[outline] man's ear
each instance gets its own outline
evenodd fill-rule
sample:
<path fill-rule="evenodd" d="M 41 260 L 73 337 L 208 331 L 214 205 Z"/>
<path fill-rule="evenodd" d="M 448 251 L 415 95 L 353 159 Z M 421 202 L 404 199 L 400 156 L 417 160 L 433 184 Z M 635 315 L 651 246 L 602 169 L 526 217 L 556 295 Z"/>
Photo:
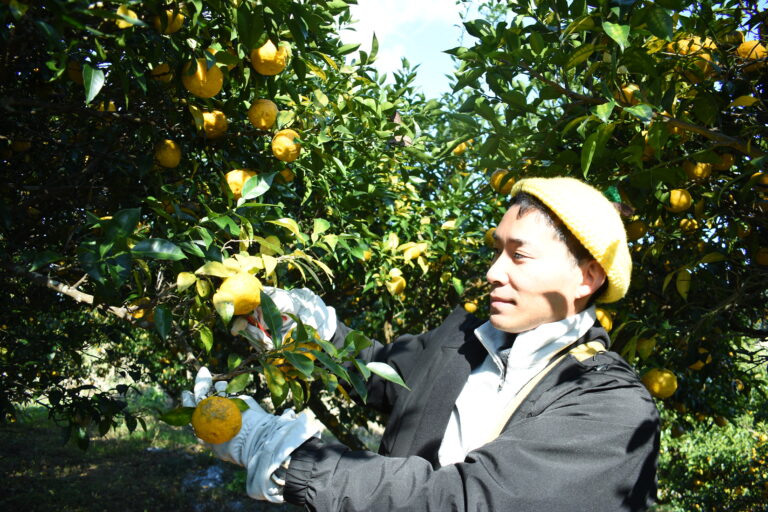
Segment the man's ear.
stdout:
<path fill-rule="evenodd" d="M 590 296 L 600 288 L 607 279 L 606 273 L 600 264 L 596 260 L 592 259 L 580 266 L 582 273 L 582 283 L 578 286 L 576 298 L 579 299 Z"/>

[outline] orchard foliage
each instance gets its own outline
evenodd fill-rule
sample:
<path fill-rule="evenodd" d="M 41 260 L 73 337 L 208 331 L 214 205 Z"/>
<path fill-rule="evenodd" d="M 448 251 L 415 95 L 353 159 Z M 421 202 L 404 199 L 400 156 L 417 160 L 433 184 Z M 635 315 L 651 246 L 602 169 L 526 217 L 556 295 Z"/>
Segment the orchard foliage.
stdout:
<path fill-rule="evenodd" d="M 1 128 L 0 241 L 5 295 L 0 311 L 2 412 L 10 418 L 16 405 L 41 398 L 84 444 L 91 422 L 106 430 L 121 418 L 135 426 L 137 420 L 121 407 L 127 387 L 156 382 L 177 397 L 197 367 L 207 365 L 217 375 L 237 378 L 234 389 L 311 406 L 338 435 L 344 430 L 315 398 L 336 391 L 336 381 L 358 379 L 339 370 L 367 342 L 356 334 L 342 353 L 335 353 L 305 328 L 272 350 L 231 331 L 246 320 L 233 314 L 236 302 L 217 292 L 224 279 L 248 271 L 263 285 L 313 288 L 352 327 L 387 342 L 404 329 L 413 332 L 433 327 L 457 304 L 486 313 L 484 273 L 493 254 L 484 239 L 504 211 L 504 197 L 512 181 L 528 176 L 569 175 L 585 179 L 622 206 L 634 260 L 632 287 L 623 302 L 603 306 L 601 321 L 610 328 L 615 347 L 642 373 L 675 375 L 664 387 L 664 435 L 706 429 L 740 417 L 765 391 L 764 375 L 754 370 L 765 363 L 768 268 L 768 226 L 766 14 L 756 2 L 664 0 L 486 2 L 466 24 L 465 45 L 448 51 L 457 59 L 452 95 L 428 100 L 413 87 L 415 72 L 406 61 L 389 83 L 374 70 L 378 41 L 363 49 L 341 43 L 338 31 L 351 22 L 348 3 L 340 0 L 140 1 L 110 2 L 9 0 L 0 6 L 2 53 L 0 59 Z M 114 366 L 116 383 L 111 389 L 92 389 L 88 370 L 93 362 Z M 252 105 L 271 113 L 270 101 L 278 108 L 275 123 L 248 119 Z M 341 422 L 348 427 L 363 420 L 355 409 L 340 407 Z M 277 58 L 264 68 L 260 61 L 271 52 Z"/>
<path fill-rule="evenodd" d="M 177 397 L 197 366 L 206 365 L 221 378 L 236 378 L 230 391 L 269 392 L 276 407 L 288 399 L 300 406 L 325 391 L 336 392 L 339 377 L 359 389 L 359 380 L 338 365 L 365 345 L 359 336 L 350 340 L 350 349 L 337 354 L 303 330 L 271 349 L 237 333 L 244 319 L 233 318 L 238 301 L 219 290 L 224 280 L 244 271 L 256 277 L 261 286 L 311 287 L 352 326 L 389 342 L 395 325 L 421 329 L 432 326 L 466 294 L 481 297 L 482 262 L 491 259 L 481 237 L 503 210 L 501 199 L 481 180 L 473 179 L 457 146 L 472 137 L 442 104 L 413 91 L 415 72 L 406 65 L 387 85 L 374 69 L 377 39 L 365 51 L 339 41 L 338 29 L 349 21 L 348 5 L 342 1 L 90 2 L 57 0 L 50 2 L 11 2 L 0 7 L 3 26 L 2 107 L 8 120 L 2 127 L 2 261 L 5 287 L 2 368 L 5 415 L 13 416 L 13 404 L 66 391 L 75 395 L 51 408 L 68 412 L 75 433 L 84 444 L 88 434 L 74 416 L 85 409 L 95 422 L 109 427 L 122 413 L 92 405 L 93 389 L 77 387 L 94 381 L 82 372 L 78 353 L 115 368 L 120 386 L 109 395 L 120 402 L 128 385 L 156 382 Z M 83 323 L 66 344 L 44 312 Z M 274 124 L 248 119 L 251 105 L 268 105 L 270 100 L 279 110 Z M 127 340 L 88 334 L 102 328 L 127 334 Z M 44 361 L 55 361 L 56 374 L 32 371 Z M 271 51 L 280 56 L 266 67 L 252 65 Z M 26 317 L 35 319 L 35 338 L 24 336 Z M 357 366 L 362 378 L 375 369 Z"/>

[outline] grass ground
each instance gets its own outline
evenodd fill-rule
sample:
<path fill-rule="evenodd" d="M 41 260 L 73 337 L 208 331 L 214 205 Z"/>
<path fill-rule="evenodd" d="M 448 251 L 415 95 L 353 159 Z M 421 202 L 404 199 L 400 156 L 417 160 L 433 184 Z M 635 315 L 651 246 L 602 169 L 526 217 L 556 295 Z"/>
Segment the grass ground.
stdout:
<path fill-rule="evenodd" d="M 146 433 L 140 429 L 131 434 L 124 432 L 111 433 L 105 438 L 93 438 L 88 450 L 84 452 L 71 444 L 62 445 L 61 429 L 46 420 L 43 411 L 28 410 L 29 414 L 18 423 L 0 426 L 0 510 L 87 512 L 118 510 L 128 512 L 159 511 L 227 512 L 234 511 L 282 511 L 299 510 L 291 506 L 277 506 L 256 501 L 247 497 L 244 490 L 244 471 L 236 466 L 219 461 L 210 455 L 209 451 L 197 445 L 192 432 L 158 423 L 150 424 Z"/>

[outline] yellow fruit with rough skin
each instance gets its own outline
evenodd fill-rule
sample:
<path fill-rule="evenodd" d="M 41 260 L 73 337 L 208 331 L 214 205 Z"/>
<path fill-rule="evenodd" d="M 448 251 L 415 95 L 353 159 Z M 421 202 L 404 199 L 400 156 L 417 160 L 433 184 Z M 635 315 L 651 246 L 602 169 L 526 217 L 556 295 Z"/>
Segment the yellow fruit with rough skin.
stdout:
<path fill-rule="evenodd" d="M 269 39 L 264 45 L 259 48 L 252 51 L 250 56 L 253 69 L 262 75 L 269 76 L 273 76 L 282 72 L 287 65 L 289 54 L 288 48 L 284 46 L 276 46 Z"/>
<path fill-rule="evenodd" d="M 462 142 L 455 147 L 452 152 L 454 156 L 460 156 L 467 150 L 468 146 L 466 142 Z"/>
<path fill-rule="evenodd" d="M 179 165 L 181 158 L 181 148 L 174 140 L 166 139 L 157 144 L 154 157 L 156 162 L 163 167 L 170 168 L 174 168 Z"/>
<path fill-rule="evenodd" d="M 674 213 L 678 213 L 687 210 L 692 204 L 692 198 L 690 193 L 684 189 L 674 189 L 670 191 L 668 210 Z"/>
<path fill-rule="evenodd" d="M 474 302 L 466 302 L 463 306 L 466 311 L 471 314 L 475 313 L 477 311 L 478 307 L 476 303 Z"/>
<path fill-rule="evenodd" d="M 225 114 L 219 110 L 215 110 L 210 112 L 203 112 L 203 128 L 207 139 L 216 139 L 221 137 L 226 133 L 228 126 L 228 122 Z"/>
<path fill-rule="evenodd" d="M 639 91 L 639 87 L 635 84 L 628 84 L 615 93 L 614 98 L 620 103 L 627 105 L 635 105 L 639 103 L 639 99 L 635 96 Z"/>
<path fill-rule="evenodd" d="M 277 105 L 269 99 L 257 99 L 251 106 L 248 111 L 248 118 L 252 125 L 258 129 L 263 130 L 268 130 L 272 128 L 277 118 L 279 111 Z"/>
<path fill-rule="evenodd" d="M 211 396 L 201 401 L 196 407 L 192 415 L 191 423 L 198 438 L 210 444 L 219 444 L 229 441 L 237 435 L 242 426 L 242 416 L 236 404 L 228 398 L 217 396 Z"/>
<path fill-rule="evenodd" d="M 261 283 L 254 275 L 247 272 L 240 272 L 225 279 L 220 286 L 213 298 L 214 302 L 223 301 L 229 301 L 233 303 L 234 307 L 234 315 L 249 314 L 260 305 L 262 287 Z"/>
<path fill-rule="evenodd" d="M 650 338 L 642 338 L 637 341 L 636 346 L 636 350 L 641 359 L 646 359 L 652 354 L 655 349 L 656 343 L 656 337 Z"/>
<path fill-rule="evenodd" d="M 515 180 L 511 175 L 509 171 L 505 169 L 497 169 L 492 175 L 490 179 L 490 184 L 494 191 L 502 195 L 508 195 L 513 187 Z"/>
<path fill-rule="evenodd" d="M 117 14 L 123 16 L 138 19 L 136 12 L 130 9 L 126 5 L 122 5 L 117 8 Z M 115 22 L 119 29 L 125 29 L 129 28 L 133 26 L 133 24 L 123 19 L 116 19 Z"/>
<path fill-rule="evenodd" d="M 702 180 L 708 178 L 711 174 L 713 168 L 712 164 L 700 162 L 687 161 L 683 163 L 683 168 L 686 174 L 690 179 L 697 180 Z"/>
<path fill-rule="evenodd" d="M 287 168 L 285 168 L 279 172 L 278 179 L 283 183 L 291 183 L 295 178 L 295 174 L 291 169 Z"/>
<path fill-rule="evenodd" d="M 496 229 L 495 227 L 487 230 L 484 235 L 484 241 L 487 247 L 492 248 L 496 247 L 495 246 L 495 238 L 494 234 L 495 234 Z"/>
<path fill-rule="evenodd" d="M 685 218 L 680 220 L 679 226 L 681 230 L 684 234 L 689 235 L 693 233 L 698 230 L 699 226 L 698 222 L 694 219 Z"/>
<path fill-rule="evenodd" d="M 645 373 L 641 380 L 649 391 L 651 395 L 657 398 L 665 399 L 673 395 L 677 388 L 677 378 L 674 373 L 666 369 L 654 368 Z"/>
<path fill-rule="evenodd" d="M 69 61 L 67 65 L 66 72 L 67 76 L 74 82 L 80 85 L 84 85 L 84 81 L 82 73 L 82 67 L 78 62 L 74 61 Z"/>
<path fill-rule="evenodd" d="M 748 40 L 739 45 L 736 50 L 737 55 L 742 59 L 749 61 L 760 61 L 747 65 L 743 68 L 745 72 L 750 72 L 758 70 L 766 65 L 765 59 L 768 57 L 768 53 L 763 45 L 758 41 L 752 40 Z"/>
<path fill-rule="evenodd" d="M 597 319 L 602 326 L 606 332 L 610 332 L 613 324 L 613 320 L 611 314 L 606 310 L 602 308 L 596 308 L 596 315 Z"/>
<path fill-rule="evenodd" d="M 289 163 L 294 161 L 299 157 L 301 150 L 301 145 L 294 140 L 299 137 L 298 133 L 290 129 L 285 129 L 277 132 L 273 138 L 271 146 L 273 154 L 278 160 Z"/>
<path fill-rule="evenodd" d="M 218 94 L 221 90 L 223 86 L 223 75 L 219 67 L 215 64 L 209 68 L 206 59 L 199 57 L 196 61 L 196 67 L 194 71 L 190 73 L 192 61 L 188 62 L 184 66 L 182 74 L 182 82 L 185 88 L 192 94 L 201 98 L 210 98 Z"/>
<path fill-rule="evenodd" d="M 163 11 L 160 15 L 153 17 L 153 22 L 155 29 L 163 34 L 173 34 L 182 28 L 185 19 L 184 15 L 171 9 Z"/>
<path fill-rule="evenodd" d="M 641 220 L 636 220 L 629 223 L 626 228 L 627 238 L 630 241 L 634 241 L 639 239 L 643 237 L 647 232 L 648 228 L 645 222 Z"/>
<path fill-rule="evenodd" d="M 257 173 L 248 169 L 240 169 L 236 170 L 232 170 L 225 175 L 225 179 L 233 195 L 236 200 L 240 198 L 242 194 L 242 190 L 245 183 L 248 179 L 256 175 Z"/>
<path fill-rule="evenodd" d="M 723 171 L 730 169 L 735 163 L 735 156 L 730 153 L 724 153 L 720 156 L 720 160 L 718 163 L 712 164 L 712 170 Z"/>
<path fill-rule="evenodd" d="M 768 266 L 768 247 L 759 247 L 754 255 L 754 259 L 757 264 L 763 266 Z"/>
<path fill-rule="evenodd" d="M 25 152 L 31 149 L 32 145 L 33 144 L 29 141 L 14 140 L 16 141 L 11 142 L 10 149 L 15 152 Z"/>
<path fill-rule="evenodd" d="M 169 83 L 173 78 L 173 73 L 168 63 L 161 63 L 153 68 L 150 72 L 150 75 L 154 80 L 165 83 Z"/>

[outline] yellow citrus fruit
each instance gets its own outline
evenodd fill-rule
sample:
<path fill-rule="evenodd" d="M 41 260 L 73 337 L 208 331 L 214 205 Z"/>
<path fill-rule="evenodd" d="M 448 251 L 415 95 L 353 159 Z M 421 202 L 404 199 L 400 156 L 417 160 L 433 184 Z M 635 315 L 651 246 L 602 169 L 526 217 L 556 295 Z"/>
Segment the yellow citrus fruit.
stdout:
<path fill-rule="evenodd" d="M 637 341 L 636 345 L 636 349 L 639 356 L 643 359 L 647 359 L 653 352 L 655 348 L 656 344 L 656 337 L 650 338 L 642 338 Z"/>
<path fill-rule="evenodd" d="M 279 160 L 285 162 L 293 162 L 299 157 L 301 149 L 301 145 L 295 142 L 294 139 L 299 137 L 298 133 L 290 129 L 285 129 L 277 132 L 273 138 L 271 146 L 274 156 Z"/>
<path fill-rule="evenodd" d="M 133 18 L 138 19 L 136 12 L 130 9 L 126 5 L 122 5 L 117 8 L 117 14 L 120 15 Z M 129 28 L 133 26 L 133 24 L 123 19 L 118 19 L 114 21 L 118 27 L 118 28 L 123 29 Z"/>
<path fill-rule="evenodd" d="M 214 139 L 219 138 L 226 133 L 228 126 L 228 122 L 225 114 L 219 110 L 215 110 L 210 112 L 203 112 L 203 125 L 205 134 L 208 139 Z"/>
<path fill-rule="evenodd" d="M 220 286 L 214 296 L 214 302 L 223 301 L 231 301 L 234 305 L 234 314 L 239 315 L 251 313 L 254 309 L 260 305 L 260 295 L 262 287 L 261 283 L 254 275 L 247 272 L 240 272 L 225 279 Z"/>
<path fill-rule="evenodd" d="M 648 228 L 645 222 L 641 220 L 636 220 L 631 222 L 627 225 L 626 230 L 628 240 L 633 241 L 637 240 L 643 237 L 647 232 Z"/>
<path fill-rule="evenodd" d="M 112 99 L 106 103 L 102 101 L 98 104 L 97 109 L 98 111 L 103 112 L 116 112 L 117 108 L 115 103 Z"/>
<path fill-rule="evenodd" d="M 702 180 L 708 178 L 711 174 L 713 168 L 712 164 L 701 162 L 685 161 L 683 164 L 683 168 L 686 174 L 690 179 L 697 180 Z"/>
<path fill-rule="evenodd" d="M 163 11 L 160 15 L 154 17 L 153 20 L 154 27 L 160 32 L 164 34 L 173 34 L 182 28 L 185 19 L 184 15 L 171 9 Z"/>
<path fill-rule="evenodd" d="M 494 234 L 496 230 L 496 228 L 495 227 L 487 230 L 484 235 L 484 241 L 487 247 L 492 248 L 496 247 L 495 246 L 495 239 Z"/>
<path fill-rule="evenodd" d="M 295 174 L 291 169 L 287 168 L 284 169 L 279 172 L 279 176 L 280 180 L 284 183 L 291 183 L 295 178 Z"/>
<path fill-rule="evenodd" d="M 261 75 L 269 76 L 273 76 L 278 74 L 284 70 L 287 64 L 289 53 L 288 48 L 284 46 L 280 46 L 276 47 L 269 39 L 265 44 L 259 48 L 252 51 L 250 55 L 252 67 Z"/>
<path fill-rule="evenodd" d="M 478 307 L 476 303 L 474 302 L 466 302 L 463 306 L 466 311 L 471 314 L 475 313 L 477 311 Z"/>
<path fill-rule="evenodd" d="M 363 251 L 363 259 L 364 261 L 368 261 L 371 259 L 372 255 L 372 251 L 368 249 L 367 249 Z"/>
<path fill-rule="evenodd" d="M 219 67 L 215 63 L 212 67 L 208 68 L 206 59 L 199 57 L 196 61 L 196 70 L 190 74 L 191 61 L 184 65 L 182 76 L 182 82 L 185 88 L 192 94 L 201 98 L 211 98 L 220 92 L 223 86 L 223 75 Z"/>
<path fill-rule="evenodd" d="M 612 328 L 613 322 L 611 314 L 607 310 L 600 308 L 596 308 L 596 315 L 597 319 L 602 326 L 608 333 Z"/>
<path fill-rule="evenodd" d="M 736 52 L 739 57 L 745 60 L 752 61 L 762 61 L 760 62 L 755 62 L 744 67 L 744 71 L 749 72 L 754 71 L 765 66 L 764 60 L 768 55 L 765 47 L 759 42 L 759 41 L 750 40 L 742 42 L 737 48 Z"/>
<path fill-rule="evenodd" d="M 641 380 L 649 391 L 651 395 L 657 398 L 664 399 L 673 395 L 677 388 L 677 379 L 674 373 L 666 369 L 654 368 L 645 373 Z"/>
<path fill-rule="evenodd" d="M 394 296 L 402 294 L 404 291 L 406 286 L 406 282 L 404 277 L 402 277 L 402 273 L 399 268 L 394 268 L 389 271 L 389 280 L 385 284 L 386 287 L 390 294 Z"/>
<path fill-rule="evenodd" d="M 218 396 L 211 396 L 201 401 L 196 407 L 192 415 L 191 423 L 198 438 L 210 444 L 220 444 L 229 441 L 237 435 L 242 425 L 242 416 L 236 404 L 230 399 Z"/>
<path fill-rule="evenodd" d="M 177 143 L 170 139 L 166 139 L 157 144 L 155 151 L 155 159 L 159 165 L 168 168 L 175 168 L 180 163 L 181 157 L 181 148 Z"/>
<path fill-rule="evenodd" d="M 242 190 L 245 183 L 249 178 L 254 176 L 258 173 L 247 169 L 241 169 L 228 172 L 225 176 L 226 181 L 230 188 L 234 197 L 236 200 L 240 198 L 242 194 Z"/>
<path fill-rule="evenodd" d="M 265 130 L 269 130 L 274 124 L 277 118 L 278 112 L 278 108 L 275 103 L 268 99 L 257 99 L 251 106 L 248 111 L 248 118 L 252 125 L 258 129 Z"/>
<path fill-rule="evenodd" d="M 692 204 L 692 198 L 690 193 L 684 189 L 672 189 L 670 193 L 668 210 L 672 212 L 677 213 L 687 210 Z"/>
<path fill-rule="evenodd" d="M 84 85 L 84 81 L 82 73 L 82 67 L 78 62 L 69 60 L 67 65 L 66 72 L 68 77 L 74 82 L 80 85 Z"/>
<path fill-rule="evenodd" d="M 618 91 L 616 92 L 614 96 L 617 101 L 623 104 L 630 105 L 636 105 L 639 101 L 635 94 L 639 91 L 639 87 L 635 84 L 629 84 L 623 87 Z"/>
<path fill-rule="evenodd" d="M 168 63 L 161 63 L 153 68 L 150 72 L 150 76 L 155 80 L 165 83 L 169 83 L 173 78 L 173 73 Z"/>
<path fill-rule="evenodd" d="M 154 310 L 151 306 L 151 300 L 147 297 L 141 297 L 143 298 L 136 299 L 128 303 L 131 317 L 137 320 L 145 319 L 151 323 L 154 319 Z"/>
<path fill-rule="evenodd" d="M 693 233 L 698 230 L 699 226 L 698 222 L 694 219 L 684 218 L 679 221 L 679 226 L 681 230 L 684 234 L 689 235 Z"/>
<path fill-rule="evenodd" d="M 720 157 L 720 161 L 712 165 L 712 170 L 723 171 L 730 169 L 735 163 L 735 156 L 730 153 L 723 153 Z"/>
<path fill-rule="evenodd" d="M 11 142 L 10 149 L 15 152 L 25 152 L 31 149 L 32 145 L 31 141 L 14 140 L 16 141 Z"/>
<path fill-rule="evenodd" d="M 762 266 L 768 266 L 768 247 L 759 247 L 754 255 L 754 259 L 756 263 Z"/>
<path fill-rule="evenodd" d="M 494 191 L 500 194 L 505 195 L 509 194 L 513 186 L 515 181 L 508 170 L 504 169 L 497 169 L 492 175 L 490 179 L 490 184 Z M 507 179 L 508 174 L 509 178 Z"/>
<path fill-rule="evenodd" d="M 455 147 L 452 152 L 454 156 L 460 156 L 467 150 L 468 146 L 466 142 L 462 142 Z"/>

